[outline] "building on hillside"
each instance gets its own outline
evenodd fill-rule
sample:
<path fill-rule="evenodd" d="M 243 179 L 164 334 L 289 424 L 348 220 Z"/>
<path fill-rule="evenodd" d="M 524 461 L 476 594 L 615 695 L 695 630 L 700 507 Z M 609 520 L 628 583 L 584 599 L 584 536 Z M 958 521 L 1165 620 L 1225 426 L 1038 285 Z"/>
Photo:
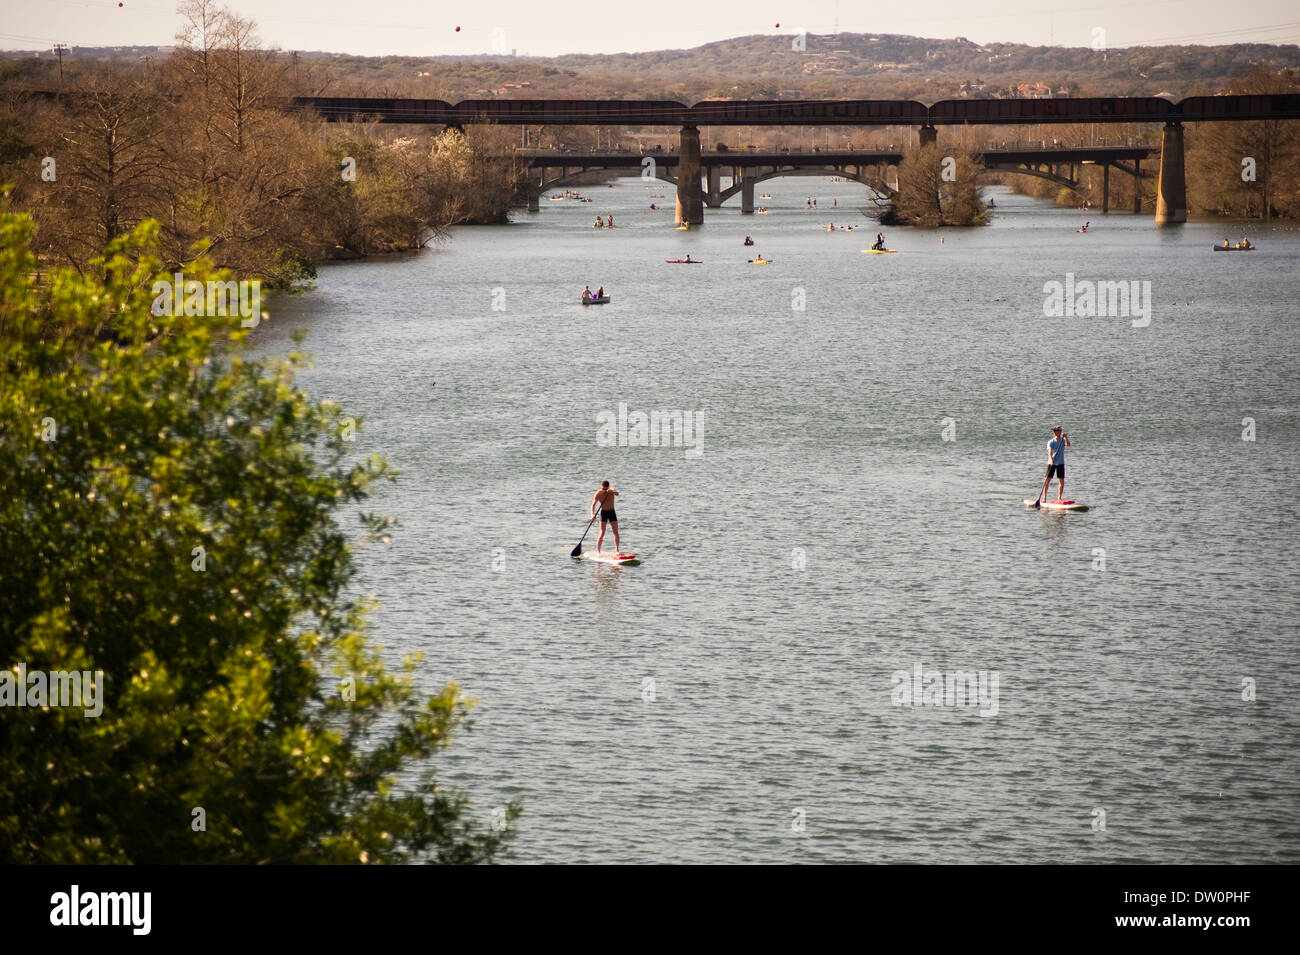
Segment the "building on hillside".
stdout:
<path fill-rule="evenodd" d="M 1022 98 L 1052 98 L 1052 91 L 1050 87 L 1042 83 L 1023 83 L 1016 86 L 1015 90 L 1017 95 Z"/>

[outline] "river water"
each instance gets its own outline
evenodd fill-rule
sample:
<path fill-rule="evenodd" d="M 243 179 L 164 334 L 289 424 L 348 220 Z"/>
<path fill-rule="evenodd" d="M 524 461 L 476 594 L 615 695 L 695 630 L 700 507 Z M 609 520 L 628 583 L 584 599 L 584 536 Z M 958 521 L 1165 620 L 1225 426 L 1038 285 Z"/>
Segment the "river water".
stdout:
<path fill-rule="evenodd" d="M 505 797 L 525 797 L 515 858 L 527 862 L 1300 862 L 1297 489 L 1300 234 L 1251 226 L 1255 253 L 1212 254 L 1223 224 L 1155 230 L 1149 217 L 1083 215 L 997 189 L 995 221 L 981 230 L 885 230 L 894 255 L 861 255 L 876 233 L 858 185 L 794 177 L 766 183 L 768 215 L 741 216 L 736 198 L 692 232 L 673 230 L 673 188 L 632 178 L 586 189 L 596 202 L 548 202 L 510 226 L 458 229 L 446 246 L 416 256 L 323 268 L 316 291 L 279 302 L 254 342 L 266 354 L 290 351 L 289 331 L 302 326 L 317 366 L 300 380 L 364 419 L 357 453 L 381 452 L 403 473 L 370 504 L 401 522 L 389 545 L 361 550 L 362 588 L 379 598 L 372 634 L 391 658 L 423 652 L 418 683 L 430 691 L 453 679 L 478 700 L 473 725 L 439 761 L 445 782 L 469 790 L 484 821 Z M 617 487 L 623 546 L 644 558 L 640 566 L 614 567 L 569 559 L 601 478 Z M 1046 282 L 1135 281 L 1149 314 L 1045 316 Z M 1068 430 L 1067 496 L 1092 506 L 1086 513 L 1039 513 L 1021 504 L 1041 487 L 1049 427 Z M 690 447 L 637 445 L 634 412 L 679 411 L 695 424 Z M 984 699 L 928 695 L 923 688 L 953 671 L 974 671 Z M 596 309 L 577 304 L 583 284 L 603 285 L 613 301 Z M 605 440 L 622 407 L 631 420 L 631 447 Z M 591 229 L 596 214 L 615 216 L 616 230 Z M 688 252 L 704 265 L 666 265 Z"/>

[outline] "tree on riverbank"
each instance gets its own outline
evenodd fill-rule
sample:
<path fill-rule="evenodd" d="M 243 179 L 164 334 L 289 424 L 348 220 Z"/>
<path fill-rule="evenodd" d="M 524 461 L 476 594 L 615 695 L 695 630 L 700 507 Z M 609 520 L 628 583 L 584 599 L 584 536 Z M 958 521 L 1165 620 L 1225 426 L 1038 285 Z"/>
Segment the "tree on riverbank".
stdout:
<path fill-rule="evenodd" d="M 175 52 L 159 62 L 80 64 L 70 75 L 58 100 L 22 102 L 23 123 L 8 124 L 0 138 L 0 181 L 14 184 L 13 208 L 31 213 L 39 225 L 33 246 L 43 261 L 84 268 L 106 243 L 128 232 L 146 217 L 161 222 L 160 251 L 169 267 L 179 266 L 202 241 L 215 263 L 281 287 L 314 276 L 314 263 L 335 256 L 414 249 L 453 224 L 504 221 L 522 175 L 514 162 L 489 156 L 489 147 L 453 134 L 395 136 L 368 123 L 324 128 L 319 116 L 286 114 L 280 104 L 294 92 L 296 62 L 261 48 L 254 23 L 209 0 L 185 0 Z M 0 121 L 20 111 L 0 96 Z"/>
<path fill-rule="evenodd" d="M 1277 216 L 1294 217 L 1300 214 L 1300 192 L 1295 171 L 1300 167 L 1300 130 L 1295 122 L 1271 121 L 1188 124 L 1186 142 L 1188 210 L 1208 214 L 1269 220 Z M 1234 80 L 1234 93 L 1253 94 L 1293 93 L 1300 91 L 1300 78 L 1290 71 L 1276 71 L 1260 67 Z"/>
<path fill-rule="evenodd" d="M 263 363 L 242 357 L 240 318 L 174 317 L 155 308 L 154 276 L 170 277 L 153 251 L 159 228 L 147 220 L 81 273 L 61 269 L 36 282 L 30 218 L 5 212 L 0 217 L 0 661 L 6 669 L 0 691 L 0 861 L 7 863 L 373 863 L 490 861 L 508 845 L 518 806 L 510 802 L 473 820 L 464 794 L 439 787 L 431 763 L 468 710 L 452 683 L 428 697 L 414 688 L 418 658 L 391 674 L 364 635 L 365 602 L 352 597 L 353 546 L 335 519 L 341 508 L 362 504 L 376 482 L 394 477 L 381 458 L 358 459 L 364 433 L 335 406 L 315 402 L 292 383 L 300 358 Z M 79 697 L 61 699 L 46 673 L 91 673 Z M 185 265 L 185 277 L 202 282 L 226 277 L 202 260 Z M 365 545 L 384 540 L 385 521 L 364 515 Z"/>

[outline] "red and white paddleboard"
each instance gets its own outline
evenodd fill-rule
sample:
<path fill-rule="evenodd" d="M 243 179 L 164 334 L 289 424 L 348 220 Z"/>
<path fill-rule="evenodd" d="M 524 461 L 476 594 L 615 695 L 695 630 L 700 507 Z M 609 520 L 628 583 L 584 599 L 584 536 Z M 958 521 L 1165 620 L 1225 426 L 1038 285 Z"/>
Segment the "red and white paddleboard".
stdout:
<path fill-rule="evenodd" d="M 1084 511 L 1088 510 L 1088 506 L 1072 500 L 1060 501 L 1061 500 L 1049 501 L 1044 500 L 1040 502 L 1040 507 L 1044 509 L 1063 511 Z M 1025 499 L 1024 504 L 1028 507 L 1033 508 L 1036 502 L 1031 499 Z"/>
<path fill-rule="evenodd" d="M 635 554 L 617 554 L 610 552 L 604 552 L 598 553 L 592 551 L 581 554 L 582 558 L 593 561 L 610 564 L 619 565 L 635 565 L 640 563 Z"/>

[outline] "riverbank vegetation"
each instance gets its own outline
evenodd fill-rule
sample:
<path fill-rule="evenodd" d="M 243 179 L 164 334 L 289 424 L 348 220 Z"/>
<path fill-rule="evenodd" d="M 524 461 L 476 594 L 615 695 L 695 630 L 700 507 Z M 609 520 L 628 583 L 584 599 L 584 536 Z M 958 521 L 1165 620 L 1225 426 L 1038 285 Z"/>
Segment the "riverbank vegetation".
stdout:
<path fill-rule="evenodd" d="M 363 514 L 361 535 L 346 535 L 337 520 L 393 474 L 384 460 L 363 454 L 365 427 L 334 405 L 316 402 L 292 383 L 301 358 L 256 362 L 241 355 L 241 320 L 172 315 L 154 308 L 153 280 L 170 269 L 157 257 L 162 229 L 148 221 L 111 242 L 107 254 L 36 280 L 30 217 L 5 212 L 0 215 L 0 648 L 4 717 L 0 740 L 0 862 L 56 864 L 197 864 L 489 862 L 507 846 L 519 807 L 509 802 L 471 817 L 465 796 L 436 782 L 431 761 L 466 717 L 467 703 L 450 684 L 429 695 L 416 690 L 414 658 L 392 673 L 365 637 L 365 601 L 354 597 L 354 547 L 382 546 L 387 522 Z M 229 278 L 202 258 L 184 263 L 186 277 L 201 283 Z"/>
<path fill-rule="evenodd" d="M 25 75 L 10 68 L 0 109 L 0 181 L 12 184 L 12 209 L 30 213 L 39 226 L 32 245 L 43 263 L 83 268 L 106 246 L 151 217 L 161 223 L 160 254 L 170 267 L 184 261 L 201 240 L 217 264 L 280 287 L 313 276 L 315 263 L 327 259 L 417 248 L 455 224 L 503 222 L 520 184 L 519 170 L 489 132 L 428 132 L 366 124 L 326 125 L 315 116 L 286 114 L 282 101 L 315 79 L 292 60 L 260 47 L 253 23 L 207 0 L 188 0 L 179 8 L 184 22 L 174 52 L 160 59 L 79 63 L 70 69 L 56 96 L 25 92 Z"/>

